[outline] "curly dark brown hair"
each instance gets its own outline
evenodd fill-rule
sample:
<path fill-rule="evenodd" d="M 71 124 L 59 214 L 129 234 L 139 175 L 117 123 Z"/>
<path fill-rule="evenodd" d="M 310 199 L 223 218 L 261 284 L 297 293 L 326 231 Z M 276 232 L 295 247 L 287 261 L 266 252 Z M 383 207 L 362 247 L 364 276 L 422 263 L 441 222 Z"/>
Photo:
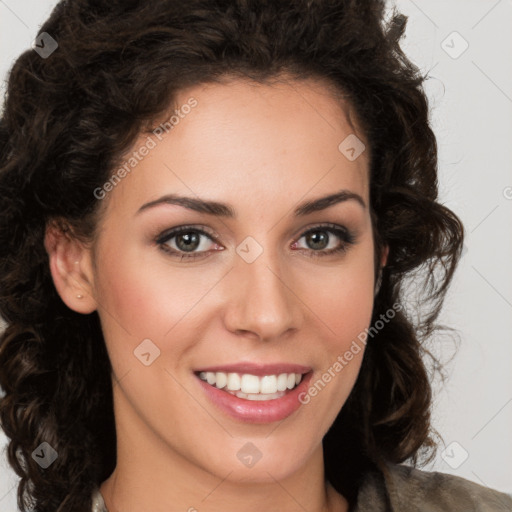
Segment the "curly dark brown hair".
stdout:
<path fill-rule="evenodd" d="M 327 480 L 353 504 L 362 475 L 370 468 L 385 470 L 385 462 L 432 460 L 437 445 L 430 418 L 432 394 L 426 356 L 431 355 L 425 344 L 436 333 L 438 315 L 461 253 L 464 229 L 456 215 L 438 202 L 437 143 L 429 121 L 428 100 L 421 86 L 426 78 L 398 46 L 408 19 L 394 9 L 388 17 L 384 0 L 67 0 L 59 3 L 41 29 L 58 41 L 58 49 L 45 60 L 33 50 L 24 51 L 11 68 L 0 128 L 0 313 L 7 325 L 0 339 L 0 384 L 5 393 L 0 402 L 0 423 L 9 439 L 8 460 L 20 478 L 17 503 L 23 512 L 32 506 L 36 512 L 90 512 L 92 490 L 110 475 L 116 466 L 116 436 L 112 398 L 111 368 L 97 312 L 84 316 L 69 309 L 60 298 L 52 281 L 44 239 L 46 227 L 56 219 L 75 236 L 93 240 L 101 205 L 92 192 L 108 180 L 123 154 L 152 121 L 166 111 L 178 92 L 188 86 L 235 77 L 244 77 L 262 83 L 285 74 L 298 80 L 308 77 L 323 79 L 347 97 L 370 144 L 370 194 L 377 266 L 384 246 L 390 247 L 387 265 L 383 270 L 381 288 L 375 299 L 372 323 L 397 303 L 404 306 L 368 342 L 359 376 L 347 401 L 323 441 Z M 58 452 L 58 459 L 44 471 L 31 457 L 33 450 L 45 440 Z M 411 278 L 422 296 L 421 316 L 413 320 L 404 292 L 404 282 Z"/>

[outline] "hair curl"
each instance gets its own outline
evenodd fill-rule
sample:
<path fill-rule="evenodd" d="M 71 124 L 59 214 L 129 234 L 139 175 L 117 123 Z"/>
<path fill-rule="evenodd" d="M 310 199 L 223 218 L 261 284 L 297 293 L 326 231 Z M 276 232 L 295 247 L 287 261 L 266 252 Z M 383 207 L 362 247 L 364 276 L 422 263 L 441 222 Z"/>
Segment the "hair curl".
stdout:
<path fill-rule="evenodd" d="M 30 49 L 19 57 L 10 71 L 0 130 L 0 314 L 8 324 L 0 340 L 0 384 L 6 394 L 0 400 L 0 422 L 9 439 L 8 460 L 21 479 L 18 488 L 18 506 L 34 506 L 38 512 L 90 511 L 92 489 L 110 475 L 116 464 L 116 437 L 112 398 L 111 368 L 97 313 L 82 316 L 65 307 L 54 286 L 43 241 L 47 225 L 59 218 L 75 237 L 94 238 L 100 207 L 92 191 L 106 182 L 122 155 L 151 121 L 166 111 L 180 89 L 233 76 L 263 82 L 286 75 L 298 80 L 307 77 L 324 79 L 348 98 L 370 144 L 370 194 L 376 253 L 389 246 L 388 262 L 382 273 L 382 285 L 374 303 L 373 323 L 396 303 L 405 304 L 403 281 L 413 275 L 425 301 L 422 319 L 414 323 L 403 309 L 368 342 L 362 367 L 352 392 L 324 440 L 326 478 L 353 504 L 362 474 L 371 467 L 385 470 L 385 462 L 418 461 L 418 453 L 436 450 L 430 421 L 431 387 L 424 359 L 425 341 L 435 332 L 437 318 L 461 252 L 464 228 L 456 216 L 437 201 L 437 145 L 429 123 L 428 101 L 421 85 L 426 78 L 406 57 L 399 46 L 408 19 L 394 10 L 386 21 L 385 0 L 143 0 L 61 0 L 41 29 L 58 41 L 58 49 L 46 60 Z M 58 452 L 58 458 L 46 471 L 39 468 L 30 455 L 43 440 Z"/>

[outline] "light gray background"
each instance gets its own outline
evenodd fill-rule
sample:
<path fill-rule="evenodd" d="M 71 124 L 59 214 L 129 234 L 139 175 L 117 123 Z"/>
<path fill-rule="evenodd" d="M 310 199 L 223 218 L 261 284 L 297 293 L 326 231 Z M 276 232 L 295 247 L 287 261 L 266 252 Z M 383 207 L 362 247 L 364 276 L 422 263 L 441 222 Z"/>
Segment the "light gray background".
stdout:
<path fill-rule="evenodd" d="M 457 329 L 461 340 L 457 355 L 447 366 L 449 378 L 443 389 L 437 381 L 433 424 L 445 440 L 435 462 L 424 469 L 454 474 L 505 492 L 512 493 L 512 230 L 512 41 L 512 0 L 400 0 L 393 4 L 410 19 L 402 45 L 407 55 L 424 71 L 429 70 L 430 77 L 425 86 L 431 102 L 432 120 L 439 144 L 441 200 L 461 217 L 467 230 L 465 253 L 446 301 L 441 322 Z M 2 99 L 5 91 L 4 80 L 13 61 L 22 51 L 30 47 L 41 25 L 57 2 L 53 0 L 0 0 L 0 70 Z M 15 512 L 17 476 L 7 466 L 4 454 L 6 439 L 0 432 L 0 511 Z M 446 360 L 453 356 L 454 344 L 442 336 L 432 351 Z"/>

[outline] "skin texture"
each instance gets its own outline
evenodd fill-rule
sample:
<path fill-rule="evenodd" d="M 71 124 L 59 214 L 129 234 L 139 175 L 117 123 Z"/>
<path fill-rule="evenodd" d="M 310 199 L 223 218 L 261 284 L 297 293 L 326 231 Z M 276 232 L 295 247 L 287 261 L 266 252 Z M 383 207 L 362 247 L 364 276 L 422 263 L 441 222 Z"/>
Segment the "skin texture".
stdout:
<path fill-rule="evenodd" d="M 207 399 L 193 371 L 201 367 L 239 362 L 296 363 L 312 367 L 314 383 L 370 324 L 374 293 L 374 250 L 369 205 L 368 150 L 350 162 L 337 147 L 351 133 L 366 141 L 348 122 L 343 109 L 323 84 L 310 80 L 268 86 L 237 79 L 225 84 L 205 84 L 181 91 L 176 102 L 179 107 L 192 97 L 199 103 L 106 196 L 99 233 L 92 245 L 84 245 L 49 228 L 46 241 L 55 285 L 66 305 L 82 314 L 98 310 L 112 367 L 119 458 L 113 475 L 99 487 L 111 512 L 188 510 L 209 511 L 347 511 L 347 501 L 324 481 L 321 441 L 350 393 L 357 377 L 364 351 L 360 351 L 318 395 L 283 421 L 264 424 L 244 423 L 226 415 Z M 204 251 L 203 256 L 189 261 L 170 256 L 155 241 L 163 231 L 187 224 L 212 233 L 212 240 L 202 234 L 196 252 Z M 142 205 L 171 193 L 228 203 L 238 212 L 235 219 L 220 218 L 166 203 L 137 213 Z M 297 205 L 344 189 L 360 195 L 367 207 L 352 199 L 302 217 L 292 215 Z M 331 232 L 324 249 L 316 249 L 303 233 L 322 222 L 346 227 L 356 238 L 350 245 Z M 253 263 L 247 263 L 235 250 L 250 235 L 264 251 Z M 144 339 L 150 339 L 161 354 L 147 367 L 133 353 Z M 249 441 L 263 454 L 251 469 L 242 465 L 236 454 Z M 317 258 L 314 254 L 346 244 L 346 251 Z M 143 144 L 149 134 L 141 134 L 132 151 Z M 166 244 L 178 251 L 176 236 Z"/>

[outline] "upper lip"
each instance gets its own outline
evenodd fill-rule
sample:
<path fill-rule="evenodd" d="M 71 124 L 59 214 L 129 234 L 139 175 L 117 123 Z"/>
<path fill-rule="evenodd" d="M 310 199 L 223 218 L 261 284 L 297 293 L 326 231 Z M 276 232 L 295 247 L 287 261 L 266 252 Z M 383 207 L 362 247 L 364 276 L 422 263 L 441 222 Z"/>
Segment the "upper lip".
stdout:
<path fill-rule="evenodd" d="M 219 372 L 230 373 L 251 374 L 256 376 L 273 375 L 278 375 L 284 373 L 290 373 L 305 374 L 313 369 L 310 367 L 296 364 L 284 363 L 261 364 L 245 362 L 243 362 L 205 367 L 195 370 L 197 372 Z"/>

